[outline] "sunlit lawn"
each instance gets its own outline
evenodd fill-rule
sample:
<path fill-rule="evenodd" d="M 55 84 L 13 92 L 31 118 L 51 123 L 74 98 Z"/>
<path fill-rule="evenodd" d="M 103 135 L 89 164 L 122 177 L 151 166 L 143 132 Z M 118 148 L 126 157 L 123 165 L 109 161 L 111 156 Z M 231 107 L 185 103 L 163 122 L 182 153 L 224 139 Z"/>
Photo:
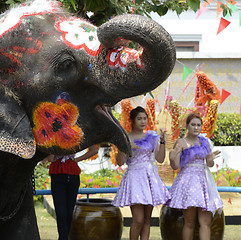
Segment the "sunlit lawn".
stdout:
<path fill-rule="evenodd" d="M 57 228 L 55 219 L 48 213 L 41 202 L 36 202 L 35 207 L 37 218 L 38 224 L 41 240 L 57 240 L 58 238 Z M 241 225 L 226 225 L 225 227 L 225 231 L 223 240 L 240 240 L 241 238 Z M 161 240 L 160 229 L 159 227 L 151 227 L 151 233 L 150 240 Z M 123 229 L 122 240 L 128 240 L 129 238 L 129 227 L 124 227 Z"/>
<path fill-rule="evenodd" d="M 46 210 L 41 202 L 36 202 L 35 205 L 35 209 L 37 217 L 39 231 L 41 240 L 57 240 L 58 238 L 57 228 L 56 221 Z"/>

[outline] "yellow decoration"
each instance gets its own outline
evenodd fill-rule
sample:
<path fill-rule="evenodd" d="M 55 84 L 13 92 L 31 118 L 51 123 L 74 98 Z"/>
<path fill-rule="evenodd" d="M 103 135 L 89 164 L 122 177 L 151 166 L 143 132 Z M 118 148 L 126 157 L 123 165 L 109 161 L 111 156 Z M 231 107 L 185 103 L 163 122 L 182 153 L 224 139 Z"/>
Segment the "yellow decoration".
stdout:
<path fill-rule="evenodd" d="M 158 115 L 156 119 L 156 123 L 157 133 L 160 134 L 160 129 L 162 129 L 168 132 L 166 133 L 169 134 L 171 133 L 171 126 L 172 118 L 170 114 L 166 108 L 162 108 L 161 112 Z"/>

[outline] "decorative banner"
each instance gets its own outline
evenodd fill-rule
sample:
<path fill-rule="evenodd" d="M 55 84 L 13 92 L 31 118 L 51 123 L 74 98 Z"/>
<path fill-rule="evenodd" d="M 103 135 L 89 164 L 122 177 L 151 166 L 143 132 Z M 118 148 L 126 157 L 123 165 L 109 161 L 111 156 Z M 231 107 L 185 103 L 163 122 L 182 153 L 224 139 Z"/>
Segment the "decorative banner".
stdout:
<path fill-rule="evenodd" d="M 209 10 L 205 7 L 201 5 L 200 6 L 200 7 L 197 13 L 197 15 L 195 19 L 196 19 L 203 13 Z"/>
<path fill-rule="evenodd" d="M 220 106 L 231 93 L 224 89 L 222 89 L 221 99 L 220 104 Z"/>
<path fill-rule="evenodd" d="M 214 0 L 206 0 L 206 2 L 204 2 L 203 6 L 206 7 Z"/>
<path fill-rule="evenodd" d="M 234 5 L 238 2 L 232 0 L 228 0 L 228 4 L 229 3 L 233 5 Z"/>
<path fill-rule="evenodd" d="M 217 33 L 217 35 L 227 27 L 231 22 L 230 22 L 227 20 L 221 17 L 219 27 Z"/>
<path fill-rule="evenodd" d="M 228 8 L 231 9 L 231 14 L 233 14 L 237 9 L 238 8 L 230 3 L 227 3 Z M 225 17 L 227 19 L 232 16 L 230 15 L 229 10 L 227 14 Z"/>
<path fill-rule="evenodd" d="M 187 88 L 196 75 L 196 72 L 191 79 L 185 87 L 182 92 L 183 94 L 184 92 Z M 198 68 L 197 72 L 203 67 L 204 63 L 203 62 L 199 68 Z"/>
<path fill-rule="evenodd" d="M 183 69 L 183 73 L 182 80 L 183 81 L 187 78 L 190 73 L 194 71 L 193 70 L 185 65 L 184 65 Z"/>
<path fill-rule="evenodd" d="M 217 17 L 222 13 L 223 9 L 222 7 L 221 9 L 221 6 L 222 2 L 217 1 Z"/>

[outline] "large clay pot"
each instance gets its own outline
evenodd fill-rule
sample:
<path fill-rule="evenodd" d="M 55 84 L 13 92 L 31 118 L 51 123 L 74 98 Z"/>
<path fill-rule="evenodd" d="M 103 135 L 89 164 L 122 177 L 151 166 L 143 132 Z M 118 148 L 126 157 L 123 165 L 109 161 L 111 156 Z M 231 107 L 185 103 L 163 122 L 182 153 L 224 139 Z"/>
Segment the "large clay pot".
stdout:
<path fill-rule="evenodd" d="M 123 226 L 123 218 L 120 209 L 116 207 L 111 204 L 111 200 L 105 199 L 89 199 L 88 203 L 86 199 L 82 199 L 77 201 L 74 210 L 72 224 L 69 236 L 69 240 L 120 240 L 121 238 Z"/>
<path fill-rule="evenodd" d="M 161 235 L 163 240 L 182 240 L 182 231 L 184 223 L 184 217 L 182 211 L 183 210 L 174 209 L 163 205 L 161 210 L 160 217 L 160 225 Z M 223 238 L 224 233 L 225 219 L 224 214 L 222 210 L 217 210 L 214 216 L 213 217 L 211 227 L 211 240 L 222 240 Z M 198 220 L 196 223 L 194 235 L 194 240 L 199 240 L 199 225 Z"/>

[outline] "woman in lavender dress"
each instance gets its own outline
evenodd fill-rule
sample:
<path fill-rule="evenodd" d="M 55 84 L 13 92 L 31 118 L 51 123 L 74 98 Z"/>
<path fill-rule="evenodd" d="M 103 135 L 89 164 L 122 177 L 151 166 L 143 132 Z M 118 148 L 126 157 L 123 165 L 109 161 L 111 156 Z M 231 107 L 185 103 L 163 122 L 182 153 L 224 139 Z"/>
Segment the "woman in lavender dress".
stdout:
<path fill-rule="evenodd" d="M 119 207 L 130 206 L 132 214 L 132 223 L 130 229 L 130 240 L 138 240 L 140 235 L 142 240 L 148 240 L 150 231 L 150 222 L 153 206 L 166 203 L 170 197 L 169 193 L 165 185 L 159 176 L 155 165 L 154 164 L 155 159 L 160 163 L 164 162 L 165 154 L 165 132 L 161 132 L 161 137 L 154 131 L 147 131 L 145 134 L 143 131 L 146 127 L 148 120 L 147 114 L 144 108 L 138 107 L 131 111 L 130 116 L 132 124 L 132 130 L 129 135 L 133 152 L 133 156 L 128 158 L 125 153 L 119 151 L 116 159 L 119 166 L 123 165 L 126 161 L 128 168 L 123 177 L 120 186 L 113 202 L 113 205 Z"/>
<path fill-rule="evenodd" d="M 188 116 L 186 121 L 187 133 L 185 138 L 178 139 L 169 155 L 171 167 L 175 170 L 180 167 L 180 171 L 175 180 L 170 190 L 171 198 L 167 205 L 170 207 L 183 210 L 184 218 L 184 225 L 182 235 L 185 240 L 193 239 L 194 230 L 197 216 L 200 225 L 199 236 L 201 240 L 209 240 L 211 236 L 210 228 L 212 219 L 212 215 L 217 209 L 222 208 L 222 201 L 217 191 L 216 185 L 212 175 L 208 167 L 212 167 L 214 164 L 214 159 L 218 157 L 221 152 L 218 150 L 211 152 L 208 139 L 200 135 L 202 127 L 202 119 L 198 113 L 193 113 Z"/>

